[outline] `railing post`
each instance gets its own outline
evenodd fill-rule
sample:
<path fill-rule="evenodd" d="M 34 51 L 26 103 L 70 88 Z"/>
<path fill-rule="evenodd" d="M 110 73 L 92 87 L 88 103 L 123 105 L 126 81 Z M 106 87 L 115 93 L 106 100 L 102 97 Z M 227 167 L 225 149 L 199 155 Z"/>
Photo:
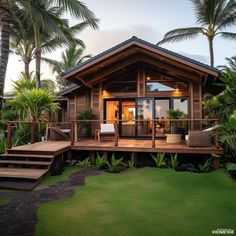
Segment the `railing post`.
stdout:
<path fill-rule="evenodd" d="M 45 140 L 48 141 L 49 139 L 49 123 L 47 121 L 46 127 Z"/>
<path fill-rule="evenodd" d="M 152 123 L 152 147 L 155 148 L 155 120 L 153 120 Z"/>
<path fill-rule="evenodd" d="M 9 150 L 12 146 L 11 137 L 11 123 L 9 120 L 7 123 L 7 147 Z"/>
<path fill-rule="evenodd" d="M 36 125 L 33 121 L 31 124 L 30 122 L 31 128 L 31 136 L 30 143 L 33 144 L 35 140 L 35 125 Z"/>
<path fill-rule="evenodd" d="M 71 145 L 74 145 L 75 138 L 74 131 L 74 121 L 71 121 Z"/>
<path fill-rule="evenodd" d="M 78 122 L 74 121 L 74 143 L 78 141 L 78 128 L 77 123 Z"/>
<path fill-rule="evenodd" d="M 117 148 L 118 145 L 118 141 L 119 137 L 118 128 L 116 120 L 114 124 L 115 132 L 115 145 Z"/>
<path fill-rule="evenodd" d="M 218 149 L 220 146 L 218 140 L 219 133 L 218 128 L 217 128 L 215 132 L 214 140 L 215 144 L 215 145 Z M 218 126 L 219 125 L 219 121 L 217 119 L 215 122 L 215 126 Z"/>

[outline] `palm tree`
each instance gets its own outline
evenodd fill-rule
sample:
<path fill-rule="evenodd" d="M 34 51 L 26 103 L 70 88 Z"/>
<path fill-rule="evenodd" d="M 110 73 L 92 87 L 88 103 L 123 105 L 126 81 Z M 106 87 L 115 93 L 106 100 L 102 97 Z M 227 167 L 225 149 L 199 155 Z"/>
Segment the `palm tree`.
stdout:
<path fill-rule="evenodd" d="M 24 92 L 21 92 L 17 94 L 11 102 L 12 108 L 13 109 L 20 114 L 20 118 L 21 117 L 27 118 L 28 121 L 34 122 L 38 122 L 44 120 L 48 116 L 48 112 L 52 114 L 54 114 L 58 109 L 58 105 L 54 102 L 56 98 L 55 94 L 51 93 L 46 90 L 42 89 L 37 89 L 35 88 L 30 90 L 25 88 Z"/>
<path fill-rule="evenodd" d="M 61 60 L 59 61 L 47 58 L 41 58 L 50 65 L 53 73 L 57 73 L 57 82 L 60 88 L 61 89 L 62 89 L 69 86 L 71 84 L 69 81 L 63 80 L 61 79 L 60 75 L 63 71 L 64 72 L 70 68 L 75 66 L 81 63 L 87 59 L 91 58 L 91 55 L 84 55 L 83 57 L 84 50 L 85 49 L 81 47 L 77 47 L 75 44 L 70 46 L 61 54 Z"/>
<path fill-rule="evenodd" d="M 14 89 L 11 94 L 13 96 L 17 94 L 18 93 L 24 92 L 25 89 L 31 90 L 37 88 L 36 81 L 36 79 L 32 72 L 30 72 L 29 76 L 27 75 L 23 72 L 21 72 L 18 80 L 13 82 L 13 87 Z M 56 86 L 53 80 L 47 79 L 45 79 L 41 81 L 41 88 L 50 92 L 55 93 L 56 87 Z"/>
<path fill-rule="evenodd" d="M 213 41 L 216 36 L 220 36 L 225 39 L 229 39 L 236 40 L 236 33 L 229 32 L 225 31 L 225 28 L 232 26 L 236 23 L 236 4 L 235 0 L 191 0 L 193 4 L 196 16 L 196 21 L 199 26 L 175 29 L 166 33 L 163 39 L 157 44 L 161 44 L 169 42 L 176 42 L 189 39 L 193 39 L 199 35 L 203 35 L 207 37 L 209 46 L 210 60 L 210 64 L 213 68 L 214 64 L 214 58 Z"/>
<path fill-rule="evenodd" d="M 5 77 L 9 55 L 9 44 L 10 38 L 11 24 L 13 17 L 15 13 L 15 9 L 23 9 L 28 10 L 28 14 L 23 15 L 34 24 L 34 32 L 35 42 L 37 42 L 36 48 L 37 62 L 37 78 L 40 82 L 40 61 L 39 59 L 41 55 L 41 39 L 38 35 L 39 31 L 36 24 L 43 27 L 42 28 L 45 32 L 49 32 L 52 34 L 57 33 L 60 35 L 61 31 L 56 27 L 60 22 L 56 23 L 56 14 L 51 14 L 44 11 L 44 9 L 39 7 L 40 5 L 51 4 L 51 6 L 56 8 L 60 8 L 62 14 L 66 13 L 70 13 L 74 17 L 80 20 L 84 20 L 88 21 L 89 25 L 95 29 L 97 29 L 98 25 L 98 21 L 92 11 L 87 8 L 85 4 L 77 0 L 59 0 L 55 1 L 45 0 L 27 0 L 29 1 L 21 0 L 0 0 L 0 34 L 1 38 L 0 47 L 0 110 L 2 107 L 2 102 L 4 87 Z M 54 19 L 55 21 L 51 20 Z"/>

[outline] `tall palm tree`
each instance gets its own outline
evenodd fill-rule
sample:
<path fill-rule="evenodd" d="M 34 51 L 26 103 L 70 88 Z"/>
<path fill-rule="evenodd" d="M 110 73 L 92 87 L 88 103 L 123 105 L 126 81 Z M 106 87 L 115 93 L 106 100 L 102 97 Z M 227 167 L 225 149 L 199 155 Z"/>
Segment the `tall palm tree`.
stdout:
<path fill-rule="evenodd" d="M 61 60 L 59 61 L 47 58 L 42 58 L 44 61 L 50 65 L 53 73 L 57 73 L 57 82 L 60 88 L 61 89 L 62 89 L 69 86 L 71 83 L 68 81 L 62 80 L 60 76 L 61 73 L 64 72 L 70 68 L 75 66 L 81 63 L 87 59 L 91 58 L 91 55 L 83 55 L 84 53 L 84 48 L 82 47 L 78 47 L 74 44 L 75 45 L 70 45 L 61 55 Z"/>
<path fill-rule="evenodd" d="M 210 60 L 210 64 L 213 68 L 214 64 L 214 58 L 213 41 L 216 36 L 219 36 L 225 39 L 229 39 L 236 40 L 236 33 L 225 31 L 226 28 L 235 25 L 236 21 L 236 4 L 235 0 L 190 0 L 193 4 L 196 16 L 196 22 L 199 26 L 175 29 L 170 31 L 165 34 L 163 39 L 157 44 L 161 44 L 169 42 L 176 42 L 188 39 L 193 39 L 199 35 L 203 35 L 207 38 L 209 46 Z"/>
<path fill-rule="evenodd" d="M 34 23 L 35 27 L 34 31 L 35 33 L 35 41 L 39 44 L 36 47 L 36 55 L 40 58 L 41 54 L 40 43 L 41 40 L 38 36 L 38 30 L 36 24 L 39 23 L 46 32 L 50 28 L 51 33 L 60 32 L 56 26 L 56 23 L 48 19 L 55 17 L 55 15 L 45 14 L 42 8 L 36 6 L 43 4 L 51 4 L 51 6 L 57 7 L 61 9 L 62 13 L 70 13 L 74 17 L 80 20 L 87 20 L 90 26 L 97 30 L 98 25 L 98 21 L 92 11 L 89 10 L 85 4 L 77 0 L 57 0 L 53 1 L 49 0 L 27 0 L 29 1 L 21 0 L 0 0 L 0 33 L 1 37 L 0 46 L 0 110 L 2 107 L 2 99 L 3 95 L 5 78 L 7 66 L 9 55 L 9 42 L 10 38 L 11 22 L 15 12 L 14 11 L 15 7 L 28 10 L 28 14 L 25 15 L 28 19 Z M 40 79 L 40 74 L 38 71 L 40 71 L 40 60 L 37 58 L 37 78 Z M 54 20 L 56 21 L 56 17 Z"/>
<path fill-rule="evenodd" d="M 231 71 L 234 73 L 236 73 L 236 56 L 234 56 L 230 58 L 225 58 L 226 62 L 227 60 L 228 65 L 220 66 L 218 67 L 224 71 L 230 70 Z"/>

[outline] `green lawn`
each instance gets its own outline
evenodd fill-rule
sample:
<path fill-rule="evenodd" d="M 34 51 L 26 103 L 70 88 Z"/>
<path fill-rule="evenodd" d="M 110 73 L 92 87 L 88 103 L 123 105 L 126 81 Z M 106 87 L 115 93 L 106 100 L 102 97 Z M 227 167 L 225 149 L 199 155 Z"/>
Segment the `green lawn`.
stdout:
<path fill-rule="evenodd" d="M 200 174 L 152 168 L 143 168 L 126 171 L 120 174 L 115 174 L 103 173 L 102 175 L 90 177 L 86 179 L 86 186 L 82 187 L 76 187 L 76 193 L 74 197 L 68 200 L 53 202 L 44 205 L 39 208 L 38 213 L 39 220 L 36 231 L 36 235 L 64 236 L 65 235 L 97 235 L 105 236 L 110 235 L 114 236 L 127 235 L 179 235 L 183 236 L 196 235 L 211 235 L 212 229 L 223 228 L 232 228 L 236 231 L 236 184 L 223 170 L 213 172 L 206 174 Z"/>
<path fill-rule="evenodd" d="M 50 172 L 46 174 L 43 178 L 41 182 L 42 185 L 51 185 L 61 181 L 63 181 L 69 178 L 70 175 L 78 171 L 79 171 L 79 167 L 75 166 L 69 166 L 71 167 L 66 167 L 65 170 L 64 170 L 62 175 L 52 176 L 51 177 Z"/>

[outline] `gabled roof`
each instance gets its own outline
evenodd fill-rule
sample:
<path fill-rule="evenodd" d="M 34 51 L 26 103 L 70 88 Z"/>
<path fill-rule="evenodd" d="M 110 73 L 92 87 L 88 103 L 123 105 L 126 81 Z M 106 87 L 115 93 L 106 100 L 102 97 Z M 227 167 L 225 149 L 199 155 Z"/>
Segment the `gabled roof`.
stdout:
<path fill-rule="evenodd" d="M 71 84 L 71 85 L 59 91 L 57 95 L 59 96 L 63 96 L 76 90 L 79 88 L 80 88 L 80 86 L 76 84 Z"/>
<path fill-rule="evenodd" d="M 107 57 L 112 55 L 112 53 L 116 54 L 119 49 L 134 45 L 136 45 L 140 47 L 145 47 L 145 49 L 151 49 L 156 50 L 157 53 L 161 53 L 165 56 L 173 58 L 177 61 L 182 63 L 183 64 L 187 64 L 193 67 L 198 67 L 198 69 L 213 75 L 216 76 L 220 73 L 220 70 L 195 60 L 182 55 L 166 49 L 141 39 L 134 36 L 133 37 L 109 49 L 95 56 L 76 66 L 61 74 L 64 78 L 68 77 L 74 73 L 78 72 L 86 67 L 88 67 L 94 63 L 95 61 L 98 62 L 99 60 L 103 60 Z"/>

